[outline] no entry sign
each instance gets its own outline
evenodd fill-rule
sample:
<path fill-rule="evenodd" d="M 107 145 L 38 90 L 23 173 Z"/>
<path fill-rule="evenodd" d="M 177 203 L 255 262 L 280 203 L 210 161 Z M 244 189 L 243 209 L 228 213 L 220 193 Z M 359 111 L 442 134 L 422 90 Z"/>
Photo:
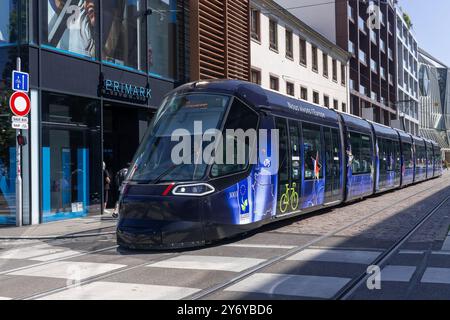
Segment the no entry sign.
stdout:
<path fill-rule="evenodd" d="M 30 99 L 26 93 L 22 92 L 16 92 L 11 96 L 10 101 L 10 108 L 11 110 L 16 116 L 21 117 L 25 117 L 29 114 L 31 106 L 31 102 Z"/>

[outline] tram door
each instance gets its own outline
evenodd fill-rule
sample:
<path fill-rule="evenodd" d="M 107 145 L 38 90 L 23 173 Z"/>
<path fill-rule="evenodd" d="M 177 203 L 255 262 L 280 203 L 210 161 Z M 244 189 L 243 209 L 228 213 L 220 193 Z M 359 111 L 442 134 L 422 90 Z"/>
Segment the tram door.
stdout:
<path fill-rule="evenodd" d="M 289 159 L 288 130 L 287 123 L 286 119 L 276 118 L 276 129 L 279 130 L 279 161 L 278 182 L 277 213 L 278 216 L 286 214 L 289 212 L 288 203 L 286 203 L 286 195 L 289 191 L 290 182 L 289 175 Z"/>
<path fill-rule="evenodd" d="M 289 123 L 290 152 L 289 158 L 290 168 L 290 181 L 291 193 L 289 198 L 290 202 L 290 211 L 298 211 L 300 208 L 299 200 L 301 193 L 302 174 L 301 157 L 301 138 L 300 134 L 301 130 L 300 124 L 298 121 L 294 121 L 290 120 Z"/>
<path fill-rule="evenodd" d="M 326 161 L 326 172 L 325 199 L 325 203 L 330 203 L 342 200 L 341 189 L 342 191 L 341 180 L 341 165 L 342 161 L 341 156 L 341 148 L 340 144 L 339 131 L 335 129 L 323 127 L 324 133 Z"/>

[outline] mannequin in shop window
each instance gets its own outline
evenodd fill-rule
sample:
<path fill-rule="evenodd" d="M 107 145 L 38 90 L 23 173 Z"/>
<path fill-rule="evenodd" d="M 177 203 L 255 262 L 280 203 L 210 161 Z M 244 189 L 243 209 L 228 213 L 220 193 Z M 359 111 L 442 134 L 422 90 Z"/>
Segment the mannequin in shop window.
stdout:
<path fill-rule="evenodd" d="M 95 58 L 96 6 L 94 0 L 49 0 L 48 15 L 48 40 L 49 44 L 57 48 L 68 51 Z"/>

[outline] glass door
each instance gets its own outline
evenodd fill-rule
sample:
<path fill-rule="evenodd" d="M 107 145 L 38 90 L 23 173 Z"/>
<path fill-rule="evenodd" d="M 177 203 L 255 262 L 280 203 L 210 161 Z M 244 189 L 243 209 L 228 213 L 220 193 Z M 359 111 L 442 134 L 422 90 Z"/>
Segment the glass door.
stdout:
<path fill-rule="evenodd" d="M 277 215 L 283 215 L 289 212 L 289 205 L 288 198 L 290 184 L 289 163 L 289 154 L 288 133 L 287 120 L 278 118 L 276 121 L 276 129 L 279 130 L 279 160 L 278 183 Z"/>
<path fill-rule="evenodd" d="M 324 128 L 325 149 L 326 161 L 326 173 L 325 180 L 326 178 L 325 191 L 325 203 L 331 203 L 342 199 L 341 172 L 341 166 L 342 162 L 341 155 L 341 147 L 339 135 L 339 131 L 336 129 L 328 128 Z"/>

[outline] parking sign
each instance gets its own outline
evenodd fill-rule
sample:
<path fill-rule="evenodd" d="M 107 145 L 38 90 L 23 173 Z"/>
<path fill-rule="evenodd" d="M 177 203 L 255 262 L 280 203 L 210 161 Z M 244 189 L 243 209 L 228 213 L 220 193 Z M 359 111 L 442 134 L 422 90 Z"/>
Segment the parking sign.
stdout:
<path fill-rule="evenodd" d="M 13 71 L 12 78 L 12 87 L 13 91 L 24 92 L 29 92 L 29 74 L 27 73 L 17 71 Z"/>

